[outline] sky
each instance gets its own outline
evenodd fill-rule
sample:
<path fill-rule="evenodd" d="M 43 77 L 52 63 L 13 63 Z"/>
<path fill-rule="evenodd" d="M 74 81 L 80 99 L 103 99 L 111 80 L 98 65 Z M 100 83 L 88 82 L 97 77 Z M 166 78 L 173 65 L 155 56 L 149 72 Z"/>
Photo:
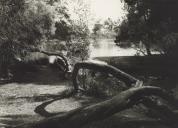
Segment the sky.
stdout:
<path fill-rule="evenodd" d="M 89 14 L 86 20 L 88 23 L 90 29 L 92 29 L 94 24 L 99 21 L 102 23 L 104 21 L 109 18 L 110 18 L 114 21 L 118 21 L 118 20 L 122 21 L 122 17 L 125 16 L 125 11 L 123 9 L 124 3 L 121 2 L 121 0 L 64 0 L 65 3 L 67 1 L 71 4 L 67 4 L 69 7 L 71 12 L 68 14 L 73 14 L 70 16 L 73 16 L 72 19 L 78 19 L 78 16 L 80 15 L 75 15 L 75 8 L 79 8 L 80 6 L 80 2 L 83 3 L 82 6 L 85 6 L 85 4 L 88 11 L 89 9 Z"/>
<path fill-rule="evenodd" d="M 119 19 L 124 16 L 123 5 L 120 0 L 91 0 L 90 4 L 91 8 L 91 10 L 94 16 L 98 19 L 98 18 L 103 19 L 111 18 L 111 19 L 115 20 Z"/>

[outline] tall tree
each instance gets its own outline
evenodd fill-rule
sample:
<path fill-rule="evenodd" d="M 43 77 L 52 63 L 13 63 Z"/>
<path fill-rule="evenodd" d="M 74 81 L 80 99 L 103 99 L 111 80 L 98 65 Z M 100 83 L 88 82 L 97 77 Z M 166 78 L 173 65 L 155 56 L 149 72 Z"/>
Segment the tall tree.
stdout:
<path fill-rule="evenodd" d="M 41 0 L 37 1 L 33 0 L 2 0 L 0 3 L 0 25 L 2 26 L 0 29 L 0 70 L 4 69 L 3 74 L 8 74 L 8 68 L 15 58 L 19 57 L 22 59 L 28 53 L 29 49 L 51 50 L 53 52 L 60 52 L 63 48 L 68 54 L 73 55 L 76 51 L 81 51 L 85 53 L 84 55 L 87 56 L 89 43 L 88 37 L 89 33 L 88 25 L 87 16 L 88 11 L 86 6 L 81 0 L 77 0 L 73 1 L 76 6 L 72 6 L 75 5 L 69 1 L 59 0 Z M 78 46 L 77 50 L 75 46 Z M 35 51 L 37 50 L 30 50 Z"/>
<path fill-rule="evenodd" d="M 36 2 L 32 0 L 4 0 L 0 1 L 0 26 L 1 24 L 0 33 L 0 61 L 1 69 L 4 69 L 4 74 L 7 75 L 8 71 L 7 72 L 8 67 L 13 61 L 16 56 L 20 56 L 22 57 L 27 53 L 24 51 L 30 47 L 38 47 L 40 44 L 42 39 L 48 35 L 49 35 L 51 26 L 52 24 L 52 15 L 43 2 L 41 1 Z"/>
<path fill-rule="evenodd" d="M 178 29 L 178 18 L 176 14 L 178 10 L 178 2 L 175 0 L 124 0 L 125 4 L 126 4 L 125 7 L 128 12 L 127 17 L 120 26 L 120 32 L 117 37 L 118 42 L 119 41 L 123 41 L 128 40 L 134 44 L 138 45 L 140 42 L 145 45 L 146 50 L 148 55 L 151 55 L 151 49 L 156 46 L 158 48 L 155 50 L 160 50 L 165 53 L 168 53 L 172 50 L 164 48 L 168 45 L 172 48 L 171 49 L 175 46 L 175 42 L 166 43 L 164 38 L 162 37 L 169 37 L 170 33 L 171 33 L 176 37 Z M 128 29 L 126 30 L 123 29 Z"/>

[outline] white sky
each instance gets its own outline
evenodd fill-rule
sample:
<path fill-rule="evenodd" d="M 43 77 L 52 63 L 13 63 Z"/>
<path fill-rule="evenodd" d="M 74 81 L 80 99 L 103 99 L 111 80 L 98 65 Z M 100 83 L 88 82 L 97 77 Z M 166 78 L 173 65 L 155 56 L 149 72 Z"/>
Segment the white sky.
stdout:
<path fill-rule="evenodd" d="M 77 7 L 80 2 L 81 1 L 85 3 L 90 12 L 90 16 L 86 19 L 88 22 L 89 28 L 92 29 L 94 24 L 97 22 L 95 21 L 103 21 L 109 18 L 111 18 L 113 20 L 118 21 L 119 18 L 121 22 L 122 21 L 122 17 L 125 16 L 125 11 L 123 9 L 124 4 L 120 1 L 122 0 L 62 0 L 65 2 L 67 1 L 71 4 L 67 4 L 69 7 L 71 12 L 69 13 L 72 14 L 75 9 L 75 5 L 77 9 Z M 73 15 L 73 20 L 75 17 L 75 12 Z M 76 18 L 78 18 L 77 15 Z"/>
<path fill-rule="evenodd" d="M 123 4 L 120 0 L 91 0 L 90 6 L 91 4 L 91 10 L 93 14 L 96 18 L 107 19 L 109 17 L 113 19 L 114 20 L 116 20 L 122 17 L 123 15 L 124 17 Z"/>

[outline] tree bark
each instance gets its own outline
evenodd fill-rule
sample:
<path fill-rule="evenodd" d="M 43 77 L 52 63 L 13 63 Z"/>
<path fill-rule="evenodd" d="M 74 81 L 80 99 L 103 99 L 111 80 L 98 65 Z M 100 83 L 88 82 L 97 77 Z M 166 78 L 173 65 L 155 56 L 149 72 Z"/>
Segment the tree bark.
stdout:
<path fill-rule="evenodd" d="M 45 54 L 49 56 L 53 56 L 52 55 L 61 57 L 65 63 L 66 69 L 66 71 L 69 71 L 69 65 L 68 61 L 66 57 L 64 57 L 64 55 L 58 53 L 54 53 L 45 51 L 38 51 Z"/>
<path fill-rule="evenodd" d="M 57 53 L 45 51 L 38 49 L 29 49 L 30 52 L 37 52 L 45 54 L 49 56 L 59 56 L 62 60 L 64 62 L 65 68 L 65 72 L 64 70 L 65 73 L 69 71 L 69 64 L 67 59 L 63 54 L 59 53 Z"/>
<path fill-rule="evenodd" d="M 131 88 L 127 90 L 122 92 L 116 96 L 109 100 L 104 101 L 96 104 L 91 105 L 86 107 L 82 107 L 68 112 L 63 114 L 54 116 L 38 122 L 31 124 L 25 124 L 18 126 L 14 127 L 17 128 L 72 128 L 79 128 L 83 126 L 92 122 L 102 120 L 107 118 L 113 115 L 114 114 L 129 108 L 136 104 L 142 99 L 146 96 L 155 95 L 163 98 L 170 102 L 172 104 L 177 105 L 177 103 L 173 97 L 160 88 L 156 87 L 148 86 L 141 86 L 143 87 L 135 88 Z M 175 123 L 174 120 L 173 123 Z"/>
<path fill-rule="evenodd" d="M 66 71 L 65 72 L 69 71 L 69 64 L 67 58 L 61 53 L 48 52 L 48 51 L 41 50 L 37 48 L 33 48 L 22 45 L 19 43 L 18 45 L 24 48 L 29 52 L 37 52 L 45 54 L 49 56 L 59 56 L 64 62 L 66 66 Z"/>
<path fill-rule="evenodd" d="M 151 56 L 152 54 L 150 49 L 151 49 L 149 44 L 145 44 L 146 51 L 148 56 Z"/>
<path fill-rule="evenodd" d="M 114 67 L 113 66 L 101 63 L 87 62 L 80 62 L 75 64 L 72 76 L 72 79 L 75 90 L 78 90 L 77 77 L 78 71 L 82 68 L 86 69 L 90 69 L 92 70 L 106 73 L 111 74 L 115 77 L 119 79 L 124 81 L 127 85 L 127 86 L 131 86 L 131 85 L 135 84 L 135 86 L 139 86 L 139 84 L 143 83 L 134 77 Z"/>
<path fill-rule="evenodd" d="M 69 64 L 67 58 L 61 53 L 48 52 L 48 51 L 41 50 L 37 48 L 33 48 L 22 45 L 19 43 L 18 44 L 19 46 L 25 48 L 27 51 L 32 52 L 37 52 L 45 54 L 49 56 L 59 56 L 61 59 L 62 57 L 62 59 L 64 62 L 66 66 L 66 72 L 69 71 Z"/>

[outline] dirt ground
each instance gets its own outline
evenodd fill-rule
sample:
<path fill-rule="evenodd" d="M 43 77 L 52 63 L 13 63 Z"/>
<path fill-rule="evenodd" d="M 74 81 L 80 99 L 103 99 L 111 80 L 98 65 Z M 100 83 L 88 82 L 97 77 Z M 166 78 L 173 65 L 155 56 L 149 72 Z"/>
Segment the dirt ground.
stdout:
<path fill-rule="evenodd" d="M 0 88 L 0 127 L 7 124 L 8 125 L 16 125 L 25 122 L 34 121 L 42 119 L 43 117 L 34 112 L 34 109 L 43 102 L 43 101 L 48 99 L 48 96 L 53 95 L 58 95 L 58 94 L 66 89 L 65 83 L 61 83 L 60 85 L 46 85 L 28 84 L 11 83 L 9 84 L 1 85 Z M 66 102 L 72 103 L 72 99 L 67 100 L 59 103 L 61 105 L 59 105 L 55 103 L 51 106 L 48 107 L 49 111 L 53 111 L 54 110 L 59 109 L 59 111 L 65 109 L 70 109 Z M 57 109 L 52 109 L 55 107 Z"/>
<path fill-rule="evenodd" d="M 26 71 L 25 73 L 20 75 L 20 81 L 4 84 L 0 83 L 0 128 L 2 128 L 6 126 L 12 126 L 24 123 L 33 122 L 43 119 L 57 113 L 63 113 L 74 109 L 84 105 L 90 104 L 93 102 L 98 102 L 96 101 L 98 100 L 89 98 L 90 97 L 71 96 L 64 98 L 63 96 L 67 95 L 71 90 L 72 86 L 70 80 L 65 80 L 58 71 L 48 66 L 40 66 L 37 71 L 33 72 Z"/>
<path fill-rule="evenodd" d="M 49 101 L 60 95 L 63 92 L 69 88 L 67 84 L 68 83 L 63 82 L 63 83 L 56 85 L 49 85 L 27 84 L 23 84 L 15 83 L 5 84 L 0 86 L 0 128 L 2 128 L 6 126 L 12 126 L 24 123 L 35 122 L 42 119 L 46 118 L 45 113 L 44 111 L 43 113 L 44 115 L 35 112 L 36 108 L 44 103 Z M 45 110 L 51 114 L 60 113 L 66 112 L 84 105 L 89 104 L 93 101 L 95 102 L 94 100 L 87 97 L 83 98 L 72 97 L 68 98 L 65 98 L 61 100 L 57 100 L 51 103 L 47 106 L 46 105 Z M 127 120 L 136 118 L 140 117 L 141 120 L 149 119 L 152 120 L 149 118 L 145 117 L 144 113 L 138 111 L 139 107 L 134 109 L 128 110 L 124 112 L 117 114 L 114 115 L 107 120 L 105 120 L 102 122 L 98 122 L 91 124 L 85 126 L 84 128 L 112 128 L 117 127 L 117 124 L 118 120 L 116 119 L 127 119 Z M 164 126 L 158 127 L 154 125 L 151 127 L 147 127 L 150 128 L 161 128 Z M 165 127 L 163 128 L 167 128 L 169 127 Z"/>
<path fill-rule="evenodd" d="M 40 71 L 33 73 L 28 71 L 26 74 L 22 75 L 22 79 L 27 78 L 24 82 L 16 82 L 4 84 L 0 84 L 0 128 L 7 126 L 12 126 L 24 123 L 33 122 L 40 120 L 57 113 L 63 113 L 82 106 L 94 103 L 100 100 L 83 96 L 70 96 L 65 98 L 61 98 L 64 93 L 70 91 L 71 85 L 70 80 L 65 80 L 61 77 L 59 75 L 55 70 L 48 67 L 40 67 Z M 125 112 L 113 115 L 109 120 L 105 120 L 104 123 L 99 122 L 93 125 L 86 126 L 86 128 L 109 128 L 113 127 L 113 128 L 117 127 L 117 123 L 119 118 L 126 119 L 131 119 L 139 117 L 143 120 L 147 118 L 141 110 L 140 112 L 140 108 L 133 108 L 135 109 L 125 111 Z M 169 128 L 164 126 L 154 126 L 148 127 L 145 128 Z M 178 97 L 177 93 L 178 88 L 176 88 L 172 91 L 176 92 L 174 96 Z M 128 127 L 131 128 L 131 126 Z"/>

